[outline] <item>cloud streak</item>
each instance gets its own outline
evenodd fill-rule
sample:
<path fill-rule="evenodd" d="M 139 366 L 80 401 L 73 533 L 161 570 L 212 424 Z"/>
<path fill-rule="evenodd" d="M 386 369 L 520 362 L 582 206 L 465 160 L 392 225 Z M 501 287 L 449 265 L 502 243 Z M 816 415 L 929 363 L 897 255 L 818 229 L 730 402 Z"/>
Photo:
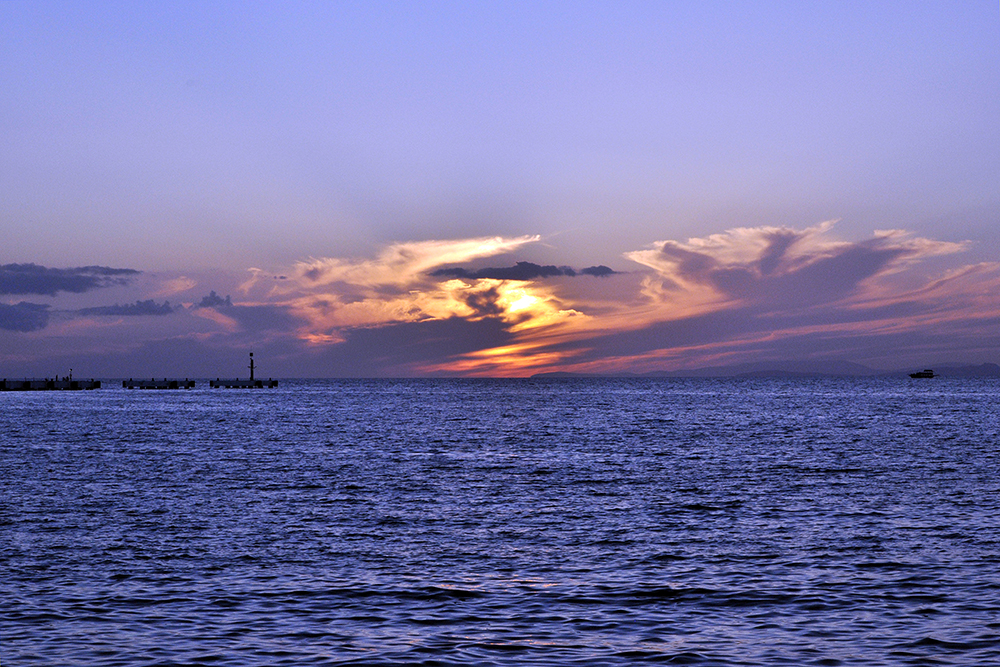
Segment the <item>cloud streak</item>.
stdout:
<path fill-rule="evenodd" d="M 84 308 L 79 310 L 79 314 L 87 316 L 124 316 L 128 317 L 139 316 L 160 316 L 172 314 L 174 309 L 167 300 L 160 305 L 150 298 L 150 300 L 140 301 L 130 304 Z"/>
<path fill-rule="evenodd" d="M 443 268 L 432 271 L 430 275 L 434 277 L 445 277 L 472 280 L 486 279 L 527 281 L 561 276 L 575 277 L 578 272 L 569 266 L 541 265 L 530 262 L 521 261 L 512 267 L 501 267 L 472 270 L 461 268 Z M 611 268 L 601 265 L 584 268 L 578 273 L 599 277 L 606 277 L 615 273 Z"/>
<path fill-rule="evenodd" d="M 60 292 L 81 293 L 114 286 L 125 285 L 141 272 L 131 269 L 121 269 L 98 266 L 89 266 L 63 269 L 49 268 L 31 263 L 0 265 L 0 295 L 37 295 L 54 296 Z"/>
<path fill-rule="evenodd" d="M 49 306 L 24 302 L 13 305 L 0 304 L 0 329 L 11 331 L 26 332 L 36 331 L 45 328 L 49 321 Z"/>

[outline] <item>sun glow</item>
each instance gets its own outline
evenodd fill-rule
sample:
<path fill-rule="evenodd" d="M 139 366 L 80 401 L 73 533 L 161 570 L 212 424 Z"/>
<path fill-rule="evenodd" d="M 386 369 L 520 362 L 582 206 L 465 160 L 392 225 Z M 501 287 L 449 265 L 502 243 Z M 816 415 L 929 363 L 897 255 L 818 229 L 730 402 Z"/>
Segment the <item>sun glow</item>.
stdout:
<path fill-rule="evenodd" d="M 516 344 L 485 349 L 461 355 L 445 363 L 420 366 L 421 372 L 434 374 L 442 372 L 455 373 L 470 376 L 497 377 L 522 377 L 557 366 L 585 350 L 578 349 L 571 351 L 552 351 L 542 344 Z"/>
<path fill-rule="evenodd" d="M 540 298 L 527 294 L 523 293 L 510 303 L 507 308 L 507 312 L 512 313 L 527 310 L 540 301 Z"/>

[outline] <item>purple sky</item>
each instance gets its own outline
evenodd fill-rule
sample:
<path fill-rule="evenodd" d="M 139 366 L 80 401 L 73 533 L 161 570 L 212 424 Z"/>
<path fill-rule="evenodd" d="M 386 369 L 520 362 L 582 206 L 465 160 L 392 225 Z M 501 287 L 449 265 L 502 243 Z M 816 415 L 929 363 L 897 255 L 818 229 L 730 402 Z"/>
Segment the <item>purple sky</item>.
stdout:
<path fill-rule="evenodd" d="M 543 371 L 640 372 L 776 359 L 843 359 L 882 368 L 1000 361 L 1000 10 L 996 3 L 533 2 L 529 3 L 247 3 L 56 3 L 0 2 L 0 376 L 78 374 L 108 376 L 235 375 L 252 347 L 266 376 L 524 375 Z"/>

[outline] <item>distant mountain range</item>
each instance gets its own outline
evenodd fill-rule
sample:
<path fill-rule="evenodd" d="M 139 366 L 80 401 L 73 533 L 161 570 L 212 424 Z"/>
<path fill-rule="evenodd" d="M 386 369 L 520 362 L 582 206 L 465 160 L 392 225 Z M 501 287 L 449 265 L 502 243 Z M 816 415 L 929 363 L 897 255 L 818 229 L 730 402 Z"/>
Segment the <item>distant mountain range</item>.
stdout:
<path fill-rule="evenodd" d="M 819 376 L 840 377 L 906 377 L 910 373 L 923 369 L 914 368 L 892 371 L 877 370 L 852 362 L 840 360 L 816 361 L 788 361 L 758 362 L 672 371 L 653 371 L 645 373 L 613 374 L 584 374 L 563 372 L 543 373 L 531 376 L 537 378 L 616 377 L 706 377 L 813 377 Z M 937 375 L 944 377 L 1000 377 L 1000 365 L 992 363 L 976 365 L 947 364 L 929 365 Z"/>

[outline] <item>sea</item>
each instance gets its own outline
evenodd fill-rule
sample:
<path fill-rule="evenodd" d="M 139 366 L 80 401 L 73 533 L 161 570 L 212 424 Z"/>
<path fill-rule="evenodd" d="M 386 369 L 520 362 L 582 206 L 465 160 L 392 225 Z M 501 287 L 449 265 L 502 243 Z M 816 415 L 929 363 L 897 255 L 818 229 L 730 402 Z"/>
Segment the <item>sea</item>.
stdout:
<path fill-rule="evenodd" d="M 1000 665 L 1000 383 L 997 379 L 818 378 L 289 380 L 274 389 L 126 390 L 109 384 L 97 391 L 0 392 L 0 664 L 93 666 L 452 665 Z"/>

